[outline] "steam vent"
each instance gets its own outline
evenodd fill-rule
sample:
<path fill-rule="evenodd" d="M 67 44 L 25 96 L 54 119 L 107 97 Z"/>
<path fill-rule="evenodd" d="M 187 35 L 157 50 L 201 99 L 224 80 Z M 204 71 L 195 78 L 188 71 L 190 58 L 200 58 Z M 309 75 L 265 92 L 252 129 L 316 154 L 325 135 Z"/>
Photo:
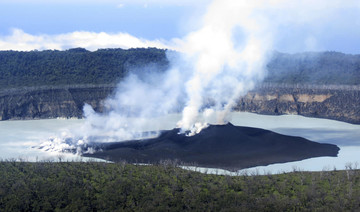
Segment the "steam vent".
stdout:
<path fill-rule="evenodd" d="M 196 165 L 201 167 L 220 168 L 230 170 L 237 170 L 256 166 L 295 161 L 309 158 L 325 156 L 337 156 L 339 149 L 336 145 L 316 143 L 300 137 L 288 136 L 276 133 L 271 131 L 255 128 L 235 126 L 229 123 L 225 125 L 212 125 L 193 136 L 186 136 L 183 134 L 179 134 L 179 129 L 163 131 L 159 137 L 150 139 L 103 144 L 99 147 L 104 151 L 100 151 L 84 156 L 89 156 L 109 160 L 114 162 L 124 160 L 134 163 L 157 163 L 163 160 L 178 160 L 186 164 Z"/>

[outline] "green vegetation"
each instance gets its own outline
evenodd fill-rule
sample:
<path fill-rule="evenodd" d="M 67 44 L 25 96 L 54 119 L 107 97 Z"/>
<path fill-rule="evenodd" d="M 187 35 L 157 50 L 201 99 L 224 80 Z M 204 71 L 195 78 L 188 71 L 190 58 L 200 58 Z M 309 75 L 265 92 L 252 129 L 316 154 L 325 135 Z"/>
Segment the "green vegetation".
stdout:
<path fill-rule="evenodd" d="M 165 50 L 152 48 L 142 49 L 131 49 L 127 50 L 119 49 L 101 49 L 94 52 L 91 52 L 81 48 L 77 48 L 64 51 L 59 51 L 53 50 L 24 52 L 12 51 L 0 51 L 0 89 L 7 88 L 51 85 L 96 84 L 118 83 L 130 71 L 135 68 L 145 67 L 144 71 L 154 71 L 150 69 L 156 64 L 157 69 L 165 70 L 168 64 L 165 54 Z"/>
<path fill-rule="evenodd" d="M 0 89 L 35 86 L 49 86 L 89 84 L 96 85 L 118 83 L 122 79 L 131 71 L 137 70 L 142 72 L 163 71 L 169 66 L 169 62 L 166 57 L 166 50 L 151 48 L 146 49 L 142 48 L 125 50 L 121 49 L 102 49 L 92 52 L 80 48 L 63 51 L 50 50 L 40 51 L 23 52 L 13 51 L 0 51 Z M 273 57 L 267 65 L 268 71 L 268 76 L 264 81 L 270 83 L 305 84 L 323 84 L 360 85 L 360 55 L 350 55 L 334 52 L 322 52 L 320 53 L 307 53 L 291 54 L 275 53 Z"/>
<path fill-rule="evenodd" d="M 275 53 L 272 59 L 268 64 L 268 75 L 264 82 L 276 83 L 297 84 L 307 84 L 330 85 L 360 85 L 360 55 L 352 55 L 335 52 L 306 52 L 308 53 L 289 54 Z"/>
<path fill-rule="evenodd" d="M 208 175 L 181 169 L 170 163 L 147 166 L 134 165 L 123 163 L 99 163 L 63 162 L 59 163 L 43 162 L 36 163 L 18 162 L 0 162 L 0 211 L 181 211 L 185 210 L 204 211 L 356 211 L 360 209 L 360 171 L 350 168 L 346 171 L 314 172 L 296 172 L 285 174 L 263 176 L 255 175 L 230 177 L 226 176 Z"/>

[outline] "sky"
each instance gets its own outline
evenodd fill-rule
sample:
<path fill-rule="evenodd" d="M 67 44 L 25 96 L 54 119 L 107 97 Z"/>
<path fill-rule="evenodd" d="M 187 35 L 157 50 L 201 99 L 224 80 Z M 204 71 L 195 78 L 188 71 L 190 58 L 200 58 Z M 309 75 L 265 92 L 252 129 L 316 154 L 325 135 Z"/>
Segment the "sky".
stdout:
<path fill-rule="evenodd" d="M 78 0 L 0 0 L 0 50 L 67 49 L 77 47 L 83 47 L 93 51 L 99 48 L 122 48 L 145 47 L 172 48 L 176 49 L 176 43 L 200 25 L 201 19 L 211 1 L 207 0 L 190 1 L 160 0 Z M 310 3 L 305 9 L 312 16 L 323 15 L 310 21 L 295 21 L 283 22 L 276 20 L 273 26 L 275 32 L 273 49 L 278 51 L 292 53 L 306 51 L 336 51 L 354 54 L 360 54 L 360 14 L 359 10 L 360 4 L 352 0 L 344 1 L 330 0 L 326 1 L 320 0 L 321 3 Z M 301 18 L 302 10 L 293 9 L 292 13 L 299 13 Z M 291 19 L 289 14 L 282 19 Z"/>

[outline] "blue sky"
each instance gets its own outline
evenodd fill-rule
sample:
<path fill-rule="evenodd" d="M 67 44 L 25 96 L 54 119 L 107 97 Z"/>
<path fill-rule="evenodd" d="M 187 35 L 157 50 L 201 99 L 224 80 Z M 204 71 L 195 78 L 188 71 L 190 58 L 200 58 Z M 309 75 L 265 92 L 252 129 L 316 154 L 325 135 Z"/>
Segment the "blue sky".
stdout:
<path fill-rule="evenodd" d="M 120 47 L 124 48 L 135 47 L 153 46 L 166 48 L 177 39 L 181 39 L 192 30 L 196 29 L 209 1 L 205 0 L 192 1 L 156 0 L 107 0 L 99 1 L 91 0 L 87 1 L 83 0 L 54 0 L 50 1 L 40 0 L 0 0 L 0 49 L 15 49 L 24 50 L 54 48 L 70 48 L 95 38 L 99 40 L 98 33 L 106 33 L 111 37 L 101 36 L 109 40 L 116 39 L 114 47 Z M 359 7 L 349 6 L 344 6 L 340 4 L 329 5 L 331 12 L 313 22 L 294 22 L 276 25 L 276 36 L 274 36 L 274 49 L 283 52 L 316 51 L 330 50 L 356 54 L 360 54 L 360 17 Z M 76 32 L 86 32 L 89 40 L 72 42 Z M 112 47 L 110 42 L 101 44 L 93 43 L 82 47 L 93 49 L 108 47 Z M 134 42 L 119 41 L 125 35 L 131 36 Z M 327 2 L 322 0 L 319 2 Z"/>
<path fill-rule="evenodd" d="M 111 33 L 126 32 L 135 36 L 150 39 L 170 39 L 178 36 L 182 34 L 180 24 L 181 21 L 189 10 L 188 6 L 176 6 L 170 5 L 162 7 L 159 5 L 117 5 L 114 3 L 108 3 L 98 4 L 92 3 L 88 4 L 72 3 L 13 3 L 0 3 L 0 34 L 5 35 L 13 28 L 17 28 L 31 34 L 56 34 L 77 31 L 108 32 Z"/>

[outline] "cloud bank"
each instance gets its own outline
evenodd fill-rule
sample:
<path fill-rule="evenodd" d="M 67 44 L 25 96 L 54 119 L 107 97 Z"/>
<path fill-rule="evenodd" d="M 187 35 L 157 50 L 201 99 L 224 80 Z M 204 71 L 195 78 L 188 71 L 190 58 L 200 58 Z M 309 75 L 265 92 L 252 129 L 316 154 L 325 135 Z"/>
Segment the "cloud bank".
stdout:
<path fill-rule="evenodd" d="M 11 34 L 6 36 L 0 36 L 0 50 L 14 50 L 25 51 L 50 49 L 63 50 L 71 48 L 80 47 L 93 51 L 102 48 L 122 48 L 126 49 L 131 48 L 135 48 L 154 47 L 163 49 L 167 48 L 171 48 L 166 41 L 156 40 L 149 40 L 138 38 L 126 33 L 114 33 L 114 34 L 102 32 L 99 33 L 93 32 L 80 31 L 68 33 L 53 35 L 41 34 L 43 35 L 32 35 L 25 32 L 20 29 L 13 29 Z"/>
<path fill-rule="evenodd" d="M 345 1 L 335 0 L 320 0 L 316 1 L 304 0 L 287 1 L 281 0 L 272 0 L 259 3 L 257 7 L 253 9 L 251 13 L 255 14 L 265 21 L 267 21 L 266 25 L 269 29 L 265 35 L 269 33 L 273 34 L 273 49 L 280 51 L 292 53 L 303 51 L 322 51 L 326 50 L 339 51 L 346 53 L 360 53 L 357 47 L 360 43 L 359 37 L 360 33 L 360 2 L 356 0 L 349 0 Z M 177 41 L 180 39 L 164 40 L 148 39 L 134 36 L 125 32 L 108 33 L 110 32 L 74 31 L 70 30 L 70 32 L 58 34 L 42 34 L 25 32 L 15 26 L 8 25 L 8 27 L 16 27 L 8 34 L 4 33 L 0 34 L 0 50 L 20 50 L 27 51 L 36 49 L 40 50 L 45 49 L 65 49 L 79 47 L 87 48 L 90 50 L 95 50 L 99 48 L 113 48 L 117 47 L 124 48 L 149 47 L 168 48 L 180 50 Z M 191 11 L 188 15 L 192 15 L 188 21 L 180 20 L 183 31 L 196 31 L 203 26 L 203 12 L 207 12 L 211 5 L 209 0 L 199 1 L 193 1 L 137 0 L 133 1 L 127 0 L 108 0 L 100 3 L 105 5 L 111 4 L 115 7 L 120 5 L 119 14 L 129 6 L 142 8 L 144 4 L 160 7 L 174 7 L 184 5 Z M 100 4 L 99 1 L 52 1 L 36 0 L 31 3 L 54 4 L 54 8 L 58 2 L 71 7 L 74 3 L 78 6 L 81 4 Z M 236 45 L 241 45 L 242 39 L 242 30 L 237 30 L 234 34 Z M 27 1 L 23 0 L 5 1 L 0 1 L 0 3 L 26 5 Z M 259 1 L 239 1 L 247 7 Z M 219 10 L 227 5 L 227 2 L 219 3 Z M 239 2 L 233 1 L 234 5 L 239 4 Z M 226 18 L 228 14 L 224 14 Z"/>

